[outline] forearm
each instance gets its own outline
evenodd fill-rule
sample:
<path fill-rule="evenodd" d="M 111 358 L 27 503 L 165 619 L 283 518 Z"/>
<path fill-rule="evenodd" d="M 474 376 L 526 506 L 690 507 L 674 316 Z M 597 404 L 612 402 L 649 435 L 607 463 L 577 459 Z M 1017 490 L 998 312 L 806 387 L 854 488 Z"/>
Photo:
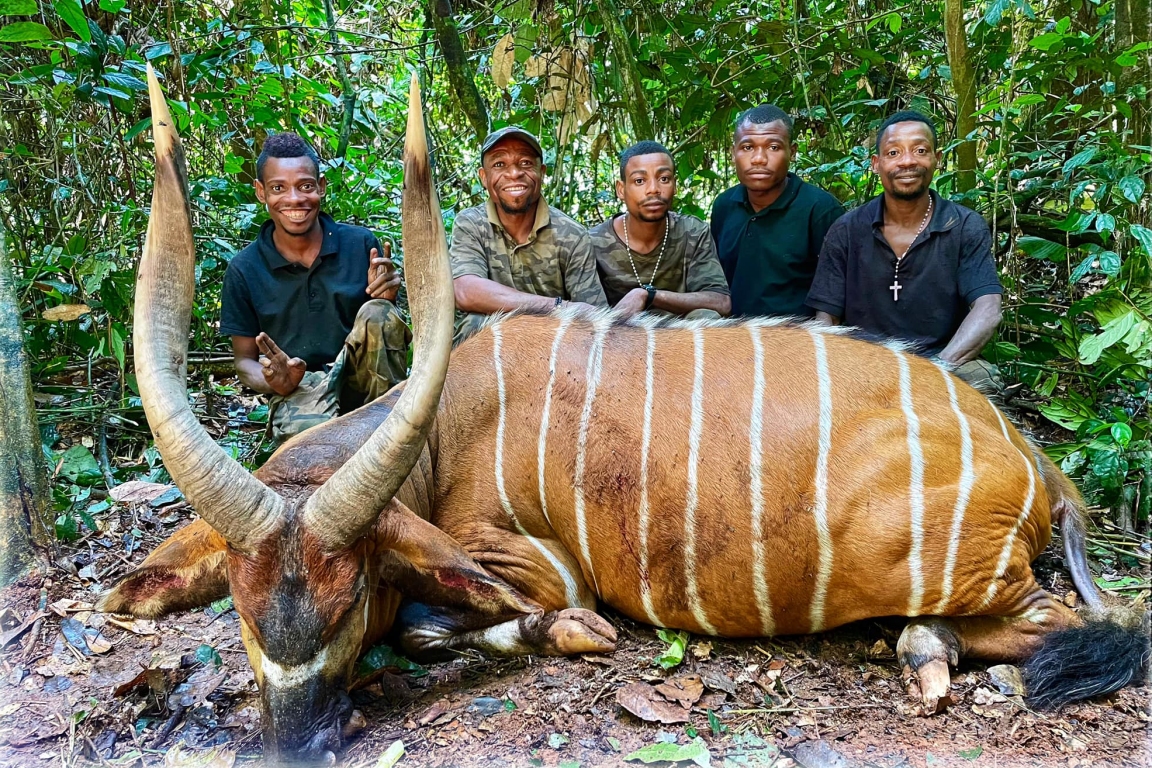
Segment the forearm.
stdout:
<path fill-rule="evenodd" d="M 841 319 L 824 311 L 817 311 L 814 317 L 815 322 L 819 324 L 833 326 L 837 326 L 841 324 Z"/>
<path fill-rule="evenodd" d="M 272 390 L 264 376 L 263 367 L 257 360 L 245 357 L 234 357 L 234 364 L 239 380 L 244 386 L 263 394 L 273 394 Z"/>
<path fill-rule="evenodd" d="M 539 296 L 522 292 L 487 279 L 471 275 L 465 275 L 454 280 L 455 308 L 465 312 L 485 314 L 522 309 L 541 311 L 547 311 L 555 307 L 556 297 Z"/>
<path fill-rule="evenodd" d="M 703 291 L 683 293 L 661 290 L 657 290 L 651 308 L 665 311 L 673 314 L 682 315 L 698 309 L 705 309 L 714 311 L 723 316 L 728 316 L 731 311 L 731 301 L 729 296 L 711 291 Z"/>
<path fill-rule="evenodd" d="M 1001 319 L 1000 296 L 983 297 L 975 302 L 970 312 L 940 355 L 941 359 L 954 364 L 963 364 L 978 357 L 980 352 L 992 337 Z M 982 301 L 986 298 L 995 300 Z"/>

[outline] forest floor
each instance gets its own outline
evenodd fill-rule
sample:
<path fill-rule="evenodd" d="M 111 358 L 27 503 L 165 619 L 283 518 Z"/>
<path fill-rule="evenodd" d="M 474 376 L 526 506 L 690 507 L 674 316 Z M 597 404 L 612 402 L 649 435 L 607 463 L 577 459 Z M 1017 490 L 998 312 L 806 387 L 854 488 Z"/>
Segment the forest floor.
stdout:
<path fill-rule="evenodd" d="M 402 741 L 401 766 L 558 766 L 640 765 L 665 756 L 657 765 L 837 768 L 872 766 L 887 768 L 1050 766 L 1152 766 L 1152 711 L 1148 687 L 1127 688 L 1111 696 L 1051 713 L 1033 712 L 986 665 L 965 661 L 953 676 L 950 709 L 932 717 L 920 716 L 906 691 L 893 651 L 903 620 L 866 621 L 816 636 L 747 641 L 688 638 L 682 663 L 667 671 L 655 663 L 670 647 L 654 630 L 605 610 L 620 634 L 619 648 L 612 656 L 494 660 L 472 655 L 424 668 L 378 650 L 361 663 L 367 678 L 351 695 L 368 724 L 341 755 L 342 764 L 363 767 L 393 765 L 381 756 Z M 257 694 L 230 600 L 152 623 L 92 612 L 94 599 L 193 515 L 186 505 L 160 488 L 141 485 L 101 513 L 97 530 L 56 548 L 51 572 L 19 582 L 0 596 L 0 765 L 198 766 L 208 768 L 259 763 L 260 745 Z M 1057 541 L 1034 565 L 1039 582 L 1071 604 L 1075 599 Z M 1148 582 L 1147 564 L 1100 550 L 1092 568 L 1112 582 Z M 620 705 L 638 693 L 671 723 L 643 721 Z M 1148 590 L 1105 593 L 1112 606 L 1146 609 Z M 1148 540 L 1132 536 L 1128 548 L 1148 553 Z"/>

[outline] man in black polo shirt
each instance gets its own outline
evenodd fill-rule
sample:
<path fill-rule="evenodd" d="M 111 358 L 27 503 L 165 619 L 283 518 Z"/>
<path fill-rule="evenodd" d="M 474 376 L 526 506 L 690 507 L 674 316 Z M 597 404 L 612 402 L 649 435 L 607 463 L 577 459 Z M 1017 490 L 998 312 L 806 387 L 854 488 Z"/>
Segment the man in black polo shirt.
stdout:
<path fill-rule="evenodd" d="M 995 369 L 977 358 L 995 331 L 1001 316 L 1001 288 L 992 255 L 992 243 L 987 223 L 975 212 L 939 196 L 929 187 L 941 157 L 934 123 L 919 112 L 898 112 L 881 123 L 871 167 L 880 178 L 884 193 L 841 218 L 827 234 L 808 301 L 821 321 L 833 324 L 846 323 L 876 334 L 912 341 L 923 351 L 959 366 L 957 374 L 973 383 L 994 378 Z"/>
<path fill-rule="evenodd" d="M 237 374 L 244 385 L 271 396 L 269 425 L 277 442 L 379 397 L 406 376 L 407 350 L 410 334 L 394 305 L 400 282 L 386 245 L 382 255 L 378 239 L 365 228 L 337 223 L 320 209 L 326 185 L 319 171 L 319 158 L 307 142 L 290 132 L 268 138 L 257 161 L 256 195 L 270 214 L 257 239 L 233 258 L 224 278 L 220 332 L 231 336 Z"/>
<path fill-rule="evenodd" d="M 804 182 L 788 169 L 796 148 L 792 134 L 793 120 L 776 106 L 764 105 L 743 112 L 736 120 L 732 157 L 739 183 L 721 194 L 714 203 L 711 218 L 711 231 L 731 293 L 732 315 L 812 315 L 805 303 L 825 234 L 845 210 L 831 194 Z"/>

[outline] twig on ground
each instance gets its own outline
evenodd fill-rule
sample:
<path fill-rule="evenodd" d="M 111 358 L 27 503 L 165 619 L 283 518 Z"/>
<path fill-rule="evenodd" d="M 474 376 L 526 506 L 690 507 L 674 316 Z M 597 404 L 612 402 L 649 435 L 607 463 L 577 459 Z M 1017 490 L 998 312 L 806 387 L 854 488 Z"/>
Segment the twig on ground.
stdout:
<path fill-rule="evenodd" d="M 886 705 L 866 704 L 859 705 L 828 706 L 806 707 L 790 707 L 756 708 L 736 710 L 729 710 L 728 714 L 769 714 L 804 712 L 846 710 L 865 709 L 887 709 Z"/>

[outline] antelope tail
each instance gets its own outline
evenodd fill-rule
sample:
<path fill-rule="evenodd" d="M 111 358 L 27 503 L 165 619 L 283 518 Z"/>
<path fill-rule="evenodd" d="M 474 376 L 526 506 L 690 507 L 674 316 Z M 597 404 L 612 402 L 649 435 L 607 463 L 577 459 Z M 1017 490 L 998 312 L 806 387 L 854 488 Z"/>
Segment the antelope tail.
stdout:
<path fill-rule="evenodd" d="M 1075 586 L 1083 602 L 1094 611 L 1104 610 L 1104 603 L 1089 571 L 1086 554 L 1086 536 L 1084 524 L 1085 505 L 1079 492 L 1071 482 L 1042 451 L 1033 446 L 1033 452 L 1041 472 L 1051 507 L 1051 514 L 1054 521 L 1059 523 L 1063 541 L 1066 563 Z"/>

